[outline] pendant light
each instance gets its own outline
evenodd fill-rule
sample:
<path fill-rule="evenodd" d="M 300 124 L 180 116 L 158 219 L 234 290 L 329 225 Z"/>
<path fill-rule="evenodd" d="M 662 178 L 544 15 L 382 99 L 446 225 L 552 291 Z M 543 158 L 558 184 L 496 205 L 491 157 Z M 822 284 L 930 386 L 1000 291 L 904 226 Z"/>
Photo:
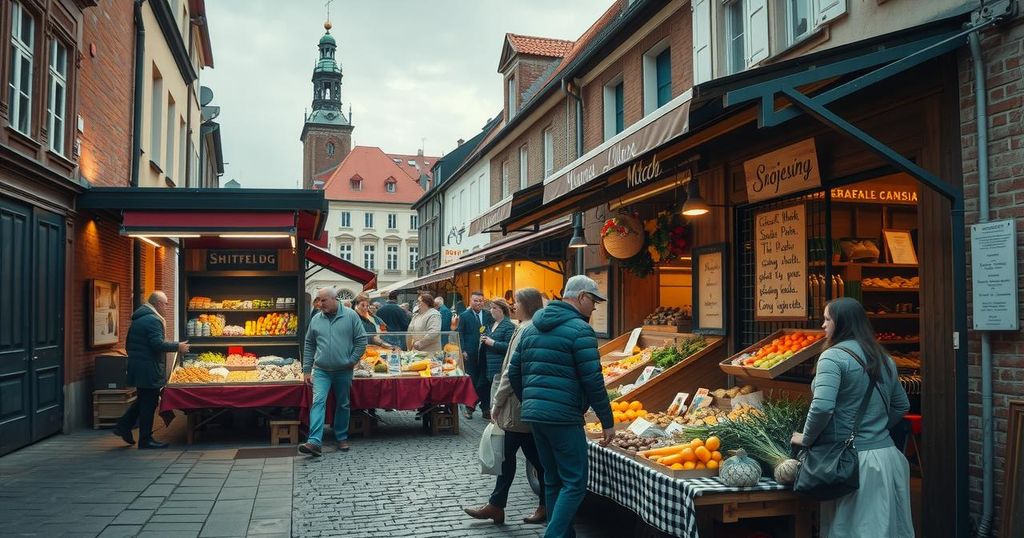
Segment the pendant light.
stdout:
<path fill-rule="evenodd" d="M 682 207 L 681 215 L 690 217 L 703 216 L 710 212 L 710 206 L 701 196 L 699 192 L 699 187 L 696 176 L 689 181 L 687 188 L 687 197 Z"/>

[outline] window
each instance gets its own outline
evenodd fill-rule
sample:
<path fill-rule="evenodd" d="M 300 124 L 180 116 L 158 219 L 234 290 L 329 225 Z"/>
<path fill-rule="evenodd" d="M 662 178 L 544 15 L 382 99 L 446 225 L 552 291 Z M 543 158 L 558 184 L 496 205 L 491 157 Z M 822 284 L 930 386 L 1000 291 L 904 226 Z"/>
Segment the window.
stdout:
<path fill-rule="evenodd" d="M 386 248 L 386 267 L 388 271 L 399 271 L 399 247 L 396 245 L 388 245 Z"/>
<path fill-rule="evenodd" d="M 544 172 L 544 177 L 545 179 L 551 176 L 554 170 L 553 155 L 553 134 L 551 128 L 548 128 L 543 131 L 543 150 Z"/>
<path fill-rule="evenodd" d="M 509 161 L 502 161 L 501 170 L 501 200 L 508 196 L 510 190 L 509 165 Z"/>
<path fill-rule="evenodd" d="M 395 193 L 397 189 L 397 182 L 392 178 L 387 181 L 385 185 L 386 185 L 386 192 L 391 193 Z"/>
<path fill-rule="evenodd" d="M 188 153 L 188 145 L 186 125 L 185 120 L 179 117 L 179 151 L 178 176 L 180 180 L 186 182 L 186 188 L 189 178 L 188 171 L 186 168 Z"/>
<path fill-rule="evenodd" d="M 172 96 L 168 93 L 167 98 L 166 133 L 166 151 L 163 162 L 165 175 L 169 180 L 175 177 L 174 169 L 175 157 L 175 145 L 177 125 L 177 119 L 175 102 Z"/>
<path fill-rule="evenodd" d="M 646 52 L 643 57 L 643 91 L 644 115 L 649 114 L 669 102 L 672 96 L 671 51 L 668 40 L 666 39 Z"/>
<path fill-rule="evenodd" d="M 370 212 L 366 212 L 364 215 L 364 228 L 374 228 L 374 214 Z"/>
<path fill-rule="evenodd" d="M 159 166 L 161 161 L 162 141 L 163 128 L 162 125 L 164 100 L 163 95 L 163 81 L 161 75 L 155 64 L 152 68 L 151 109 L 150 123 L 151 121 L 150 161 Z"/>
<path fill-rule="evenodd" d="M 387 216 L 387 228 L 390 230 L 394 230 L 398 229 L 397 220 L 397 214 L 389 213 Z"/>
<path fill-rule="evenodd" d="M 418 246 L 410 246 L 409 249 L 409 271 L 415 271 L 418 263 Z"/>
<path fill-rule="evenodd" d="M 507 81 L 508 116 L 510 119 L 517 113 L 517 95 L 515 79 L 514 77 L 510 77 Z"/>
<path fill-rule="evenodd" d="M 470 199 L 469 206 L 464 208 L 458 208 L 464 211 L 468 211 L 468 215 L 473 216 L 479 215 L 479 208 L 478 204 L 479 200 L 479 196 L 477 192 L 478 185 L 475 180 L 470 182 L 469 193 Z"/>
<path fill-rule="evenodd" d="M 64 155 L 65 151 L 65 132 L 67 76 L 67 47 L 58 40 L 54 39 L 51 46 L 49 67 L 50 83 L 50 89 L 48 112 L 48 126 L 50 149 L 56 153 Z"/>
<path fill-rule="evenodd" d="M 607 140 L 624 130 L 624 88 L 621 74 L 618 77 L 604 87 L 603 97 L 604 113 L 604 139 Z"/>
<path fill-rule="evenodd" d="M 375 245 L 364 245 L 363 250 L 364 261 L 363 265 L 365 269 L 371 270 L 375 270 Z"/>
<path fill-rule="evenodd" d="M 341 244 L 339 247 L 339 258 L 351 262 L 352 260 L 352 244 Z"/>
<path fill-rule="evenodd" d="M 526 188 L 528 184 L 528 145 L 523 145 L 519 151 L 519 165 L 520 169 L 519 176 L 519 188 L 522 189 Z"/>
<path fill-rule="evenodd" d="M 410 230 L 416 230 L 419 228 L 418 219 L 418 214 L 412 214 L 414 215 L 410 215 Z"/>
<path fill-rule="evenodd" d="M 351 213 L 348 211 L 341 212 L 341 217 L 340 226 L 344 228 L 351 228 Z"/>
<path fill-rule="evenodd" d="M 743 0 L 735 0 L 725 6 L 727 64 L 727 73 L 732 74 L 742 71 L 745 67 L 744 25 Z"/>
<path fill-rule="evenodd" d="M 9 124 L 21 133 L 29 135 L 31 124 L 33 64 L 34 20 L 29 12 L 24 9 L 18 2 L 12 2 L 11 12 L 12 16 L 11 52 L 8 101 L 9 105 Z"/>
<path fill-rule="evenodd" d="M 335 144 L 332 142 L 328 142 L 326 145 L 326 150 L 327 156 L 334 156 L 335 154 L 335 149 L 336 151 Z"/>
<path fill-rule="evenodd" d="M 712 79 L 712 61 L 711 52 L 712 26 L 711 5 L 716 3 L 712 0 L 691 0 L 692 12 L 692 59 L 694 86 Z"/>
<path fill-rule="evenodd" d="M 356 176 L 350 179 L 350 186 L 353 191 L 363 191 L 362 184 L 362 177 Z"/>

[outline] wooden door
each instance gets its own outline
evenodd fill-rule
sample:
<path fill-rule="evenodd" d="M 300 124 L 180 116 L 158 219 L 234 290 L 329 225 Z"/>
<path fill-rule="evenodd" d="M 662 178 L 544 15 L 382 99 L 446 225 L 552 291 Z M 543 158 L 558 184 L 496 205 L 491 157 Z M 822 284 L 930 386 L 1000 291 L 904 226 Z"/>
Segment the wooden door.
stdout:
<path fill-rule="evenodd" d="M 32 390 L 29 295 L 30 286 L 32 211 L 31 207 L 0 198 L 0 455 L 4 454 L 30 443 L 32 439 L 32 427 L 31 394 Z"/>
<path fill-rule="evenodd" d="M 36 209 L 33 224 L 33 265 L 30 309 L 32 309 L 31 332 L 32 357 L 31 361 L 32 379 L 32 442 L 61 431 L 63 408 L 64 318 L 64 240 L 62 216 Z"/>

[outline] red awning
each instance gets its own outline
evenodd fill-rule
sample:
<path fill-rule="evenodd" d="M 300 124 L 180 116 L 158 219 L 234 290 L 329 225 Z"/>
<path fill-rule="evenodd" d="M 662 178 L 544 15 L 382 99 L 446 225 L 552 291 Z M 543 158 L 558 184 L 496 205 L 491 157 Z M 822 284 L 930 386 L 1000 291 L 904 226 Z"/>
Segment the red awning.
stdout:
<path fill-rule="evenodd" d="M 124 233 L 153 234 L 164 234 L 178 232 L 184 233 L 251 232 L 265 232 L 294 233 L 296 226 L 296 211 L 244 211 L 240 212 L 220 211 L 124 211 L 122 221 L 122 229 Z"/>
<path fill-rule="evenodd" d="M 363 285 L 363 289 L 369 289 L 376 283 L 376 274 L 353 263 L 338 257 L 326 250 L 314 245 L 307 244 L 305 256 L 306 260 L 359 283 Z"/>

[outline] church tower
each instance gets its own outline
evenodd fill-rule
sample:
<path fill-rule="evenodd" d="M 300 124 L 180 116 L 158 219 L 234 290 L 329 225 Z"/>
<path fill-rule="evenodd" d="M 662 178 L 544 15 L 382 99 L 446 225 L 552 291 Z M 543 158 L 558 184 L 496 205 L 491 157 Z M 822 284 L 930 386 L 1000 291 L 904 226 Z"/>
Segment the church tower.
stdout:
<path fill-rule="evenodd" d="M 354 128 L 350 119 L 343 114 L 340 90 L 343 76 L 341 67 L 336 58 L 337 43 L 330 32 L 332 25 L 328 20 L 324 25 L 325 33 L 318 43 L 319 55 L 312 76 L 313 91 L 312 110 L 306 117 L 300 139 L 303 144 L 303 188 L 309 189 L 315 186 L 314 179 L 331 171 L 341 163 L 351 150 L 351 135 Z"/>

